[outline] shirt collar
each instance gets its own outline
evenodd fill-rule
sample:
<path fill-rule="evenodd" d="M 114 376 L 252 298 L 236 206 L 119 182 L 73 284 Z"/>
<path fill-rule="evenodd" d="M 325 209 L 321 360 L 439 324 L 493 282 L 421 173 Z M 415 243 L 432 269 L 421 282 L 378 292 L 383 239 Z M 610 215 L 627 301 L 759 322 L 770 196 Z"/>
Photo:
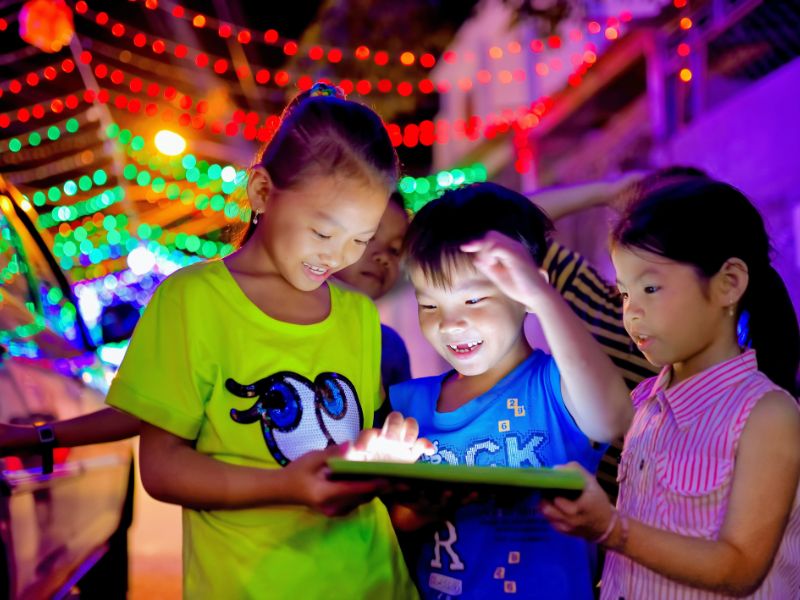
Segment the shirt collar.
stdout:
<path fill-rule="evenodd" d="M 736 384 L 758 370 L 755 350 L 749 349 L 741 354 L 709 368 L 667 389 L 672 373 L 671 365 L 665 366 L 659 374 L 650 394 L 660 402 L 669 406 L 679 427 L 686 427 L 699 415 L 703 414 L 709 406 L 715 402 L 718 396 L 724 389 Z"/>

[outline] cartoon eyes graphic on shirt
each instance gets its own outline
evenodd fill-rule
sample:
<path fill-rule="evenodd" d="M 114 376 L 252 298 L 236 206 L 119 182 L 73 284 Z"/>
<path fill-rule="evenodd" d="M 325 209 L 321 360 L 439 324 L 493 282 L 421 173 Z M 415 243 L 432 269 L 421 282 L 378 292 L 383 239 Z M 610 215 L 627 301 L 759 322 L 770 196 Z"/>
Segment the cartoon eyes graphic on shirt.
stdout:
<path fill-rule="evenodd" d="M 330 373 L 322 373 L 316 377 L 315 382 L 318 401 L 316 405 L 317 417 L 320 422 L 320 426 L 324 429 L 336 445 L 346 441 L 352 441 L 356 439 L 363 425 L 363 418 L 355 389 L 351 382 L 341 375 Z M 356 410 L 349 409 L 356 406 Z"/>
<path fill-rule="evenodd" d="M 225 382 L 226 390 L 241 398 L 259 398 L 250 408 L 245 410 L 230 409 L 231 418 L 238 423 L 245 424 L 260 422 L 264 439 L 270 453 L 280 465 L 285 466 L 290 462 L 310 451 L 323 449 L 335 444 L 355 440 L 363 424 L 363 415 L 354 385 L 341 374 L 327 372 L 319 374 L 313 382 L 299 374 L 286 371 L 280 372 L 246 385 L 229 378 Z"/>

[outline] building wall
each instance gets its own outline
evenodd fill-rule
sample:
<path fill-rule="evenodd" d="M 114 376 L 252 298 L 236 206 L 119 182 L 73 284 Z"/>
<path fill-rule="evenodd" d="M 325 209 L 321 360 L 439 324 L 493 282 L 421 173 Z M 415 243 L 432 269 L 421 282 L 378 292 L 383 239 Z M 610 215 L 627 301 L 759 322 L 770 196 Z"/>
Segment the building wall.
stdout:
<path fill-rule="evenodd" d="M 800 59 L 795 59 L 707 113 L 671 139 L 654 157 L 658 164 L 691 164 L 704 169 L 711 175 L 738 187 L 756 204 L 764 217 L 774 245 L 774 264 L 789 288 L 796 312 L 800 313 L 800 113 L 797 96 L 800 91 Z"/>

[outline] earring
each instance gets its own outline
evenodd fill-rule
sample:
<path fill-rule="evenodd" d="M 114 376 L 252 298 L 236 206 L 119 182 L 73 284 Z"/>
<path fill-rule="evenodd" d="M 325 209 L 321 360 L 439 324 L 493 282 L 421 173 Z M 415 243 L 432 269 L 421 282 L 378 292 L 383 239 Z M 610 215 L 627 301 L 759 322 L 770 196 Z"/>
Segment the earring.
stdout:
<path fill-rule="evenodd" d="M 254 226 L 255 225 L 258 223 L 259 214 L 260 216 L 261 212 L 257 210 L 254 211 L 252 222 Z"/>
<path fill-rule="evenodd" d="M 735 316 L 735 308 L 733 304 L 732 304 L 727 307 L 728 316 L 733 317 Z"/>

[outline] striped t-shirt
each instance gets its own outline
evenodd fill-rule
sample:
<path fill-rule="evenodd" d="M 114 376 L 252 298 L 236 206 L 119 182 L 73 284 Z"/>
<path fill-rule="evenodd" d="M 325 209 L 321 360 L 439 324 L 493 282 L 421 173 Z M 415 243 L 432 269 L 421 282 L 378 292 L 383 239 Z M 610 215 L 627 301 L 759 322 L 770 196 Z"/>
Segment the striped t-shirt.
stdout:
<path fill-rule="evenodd" d="M 752 409 L 766 393 L 782 389 L 757 370 L 755 350 L 747 351 L 668 388 L 671 368 L 666 366 L 658 377 L 645 380 L 632 394 L 636 412 L 625 442 L 619 473 L 620 489 L 617 505 L 620 512 L 645 524 L 682 535 L 708 539 L 717 539 L 728 509 L 738 442 Z M 601 599 L 719 599 L 725 596 L 677 583 L 619 554 L 610 551 L 606 557 L 601 594 Z M 796 599 L 800 590 L 800 498 L 796 495 L 790 518 L 770 571 L 751 599 Z"/>
<path fill-rule="evenodd" d="M 635 388 L 641 381 L 658 373 L 658 368 L 647 361 L 629 337 L 623 326 L 622 298 L 615 286 L 608 283 L 598 273 L 581 255 L 566 248 L 555 242 L 551 242 L 542 265 L 547 272 L 551 283 L 559 292 L 620 371 L 630 389 Z M 609 447 L 598 468 L 597 479 L 614 502 L 617 491 L 617 467 L 622 446 L 622 438 Z"/>

